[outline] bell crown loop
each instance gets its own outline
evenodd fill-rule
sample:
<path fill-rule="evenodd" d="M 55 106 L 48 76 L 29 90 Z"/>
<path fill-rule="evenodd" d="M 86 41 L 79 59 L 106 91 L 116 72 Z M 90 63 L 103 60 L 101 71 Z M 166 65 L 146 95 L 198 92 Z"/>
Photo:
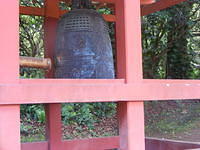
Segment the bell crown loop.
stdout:
<path fill-rule="evenodd" d="M 91 9 L 92 7 L 91 1 L 89 0 L 72 0 L 72 10 L 77 9 Z"/>

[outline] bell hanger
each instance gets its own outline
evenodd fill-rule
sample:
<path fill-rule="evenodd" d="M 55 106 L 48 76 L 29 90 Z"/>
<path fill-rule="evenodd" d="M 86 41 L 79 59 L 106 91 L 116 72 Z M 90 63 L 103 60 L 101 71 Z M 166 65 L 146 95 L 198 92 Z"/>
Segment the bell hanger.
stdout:
<path fill-rule="evenodd" d="M 72 0 L 72 10 L 75 9 L 91 9 L 92 7 L 91 1 L 89 0 Z"/>

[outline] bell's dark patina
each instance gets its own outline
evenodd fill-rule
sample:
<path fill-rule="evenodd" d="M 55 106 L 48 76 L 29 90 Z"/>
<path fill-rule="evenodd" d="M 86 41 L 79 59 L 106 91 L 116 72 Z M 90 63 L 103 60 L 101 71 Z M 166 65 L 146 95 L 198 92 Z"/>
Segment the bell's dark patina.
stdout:
<path fill-rule="evenodd" d="M 107 23 L 104 21 L 103 17 L 94 10 L 88 9 L 74 9 L 68 13 L 64 14 L 61 18 L 58 24 L 57 35 L 56 47 L 55 54 L 55 78 L 62 78 L 94 78 L 109 79 L 114 78 L 114 67 L 112 50 L 110 37 L 109 36 Z"/>

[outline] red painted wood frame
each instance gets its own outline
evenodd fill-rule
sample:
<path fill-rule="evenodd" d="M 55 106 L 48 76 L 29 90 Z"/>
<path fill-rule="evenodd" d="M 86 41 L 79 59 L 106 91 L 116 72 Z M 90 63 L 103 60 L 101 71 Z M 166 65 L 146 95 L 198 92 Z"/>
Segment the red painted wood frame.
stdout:
<path fill-rule="evenodd" d="M 51 79 L 18 79 L 18 75 L 13 79 L 8 80 L 15 80 L 15 83 L 10 83 L 2 77 L 2 82 L 0 85 L 1 90 L 0 93 L 0 104 L 15 104 L 38 103 L 51 103 L 74 102 L 85 102 L 108 101 L 130 101 L 134 100 L 139 101 L 159 99 L 163 100 L 170 99 L 194 99 L 200 97 L 198 92 L 200 87 L 200 81 L 195 80 L 146 80 L 142 79 L 142 58 L 140 27 L 140 19 L 139 0 L 137 4 L 134 4 L 130 10 L 128 6 L 125 11 L 121 6 L 122 4 L 131 3 L 131 0 L 117 2 L 120 0 L 113 1 L 109 0 L 105 0 L 105 1 L 114 3 L 116 8 L 116 15 L 105 15 L 106 20 L 111 21 L 115 21 L 117 29 L 116 31 L 117 49 L 117 53 L 118 79 L 110 80 L 91 79 L 87 80 L 79 80 L 67 79 L 63 80 Z M 12 73 L 15 70 L 19 60 L 18 56 L 14 56 L 18 53 L 18 45 L 15 44 L 16 50 L 12 50 L 12 53 L 7 50 L 2 50 L 0 63 L 2 64 L 1 74 L 6 73 L 6 70 L 10 71 L 11 66 L 16 66 L 14 70 L 12 67 Z M 42 8 L 20 7 L 20 13 L 25 14 L 41 15 L 47 18 L 53 18 L 50 20 L 57 20 L 62 13 L 59 9 L 52 9 L 48 10 L 49 7 Z M 163 0 L 154 4 L 142 6 L 142 14 L 151 13 L 185 0 Z M 11 60 L 4 60 L 3 55 L 12 55 Z M 53 32 L 54 25 L 48 32 Z M 3 41 L 8 39 L 4 38 L 0 41 L 7 43 Z M 17 37 L 12 43 L 17 42 Z M 2 26 L 3 33 L 6 31 Z M 138 10 L 136 9 L 135 5 L 138 5 Z M 1 48 L 8 49 L 5 46 Z M 13 19 L 13 24 L 19 24 L 15 23 Z M 18 11 L 18 6 L 16 6 L 17 11 Z M 5 78 L 8 78 L 7 73 Z M 131 9 L 135 12 L 133 14 Z M 12 59 L 13 56 L 16 59 Z M 54 46 L 52 45 L 48 47 Z"/>
<path fill-rule="evenodd" d="M 56 79 L 37 79 L 31 80 L 19 79 L 19 46 L 18 42 L 19 36 L 18 28 L 19 8 L 17 0 L 8 0 L 1 3 L 0 7 L 1 17 L 3 21 L 0 22 L 1 26 L 0 30 L 1 34 L 0 41 L 1 45 L 0 72 L 1 76 L 0 83 L 0 149 L 7 150 L 20 150 L 19 111 L 19 104 L 36 103 L 54 103 L 77 102 L 83 102 L 114 101 L 118 102 L 120 136 L 119 141 L 119 146 L 121 150 L 144 150 L 144 123 L 143 100 L 168 99 L 191 99 L 200 98 L 199 89 L 200 91 L 200 81 L 188 80 L 144 80 L 142 77 L 142 60 L 141 37 L 141 31 L 140 16 L 146 14 L 154 12 L 175 4 L 175 0 L 161 1 L 151 5 L 142 7 L 142 13 L 140 13 L 140 0 L 123 0 L 109 1 L 115 4 L 116 14 L 115 15 L 104 16 L 106 20 L 116 22 L 117 59 L 117 71 L 118 79 L 108 80 L 82 79 L 64 79 L 60 80 Z M 51 57 L 54 45 L 53 43 L 55 36 L 55 29 L 57 20 L 62 12 L 58 8 L 58 4 L 59 0 L 45 0 L 45 8 L 28 8 L 20 7 L 20 12 L 24 14 L 35 15 L 40 15 L 45 17 L 45 40 L 46 56 Z M 47 104 L 46 108 L 47 118 L 48 149 L 53 150 L 63 150 L 61 138 L 60 104 Z M 81 147 L 85 145 L 87 150 L 99 148 L 98 144 L 98 140 L 94 140 L 94 147 L 87 148 L 87 142 L 83 143 Z M 101 139 L 99 143 L 103 143 L 110 140 Z M 111 142 L 109 149 L 117 145 Z M 176 0 L 177 3 L 184 0 Z M 13 141 L 11 145 L 7 142 Z M 6 59 L 8 55 L 10 60 Z M 8 134 L 13 135 L 8 137 Z"/>

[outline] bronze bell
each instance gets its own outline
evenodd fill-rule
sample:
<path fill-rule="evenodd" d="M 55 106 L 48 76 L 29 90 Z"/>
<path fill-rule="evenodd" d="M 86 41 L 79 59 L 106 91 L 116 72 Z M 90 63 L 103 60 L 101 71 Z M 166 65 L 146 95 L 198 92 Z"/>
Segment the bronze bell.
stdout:
<path fill-rule="evenodd" d="M 105 79 L 109 79 L 114 78 L 114 65 L 113 56 L 110 37 L 109 36 L 109 29 L 107 24 L 101 15 L 97 11 L 90 9 L 84 7 L 90 7 L 90 3 L 88 1 L 74 0 L 72 3 L 73 8 L 70 12 L 63 15 L 60 19 L 58 24 L 55 54 L 55 78 L 77 78 L 92 79 L 96 78 Z"/>

